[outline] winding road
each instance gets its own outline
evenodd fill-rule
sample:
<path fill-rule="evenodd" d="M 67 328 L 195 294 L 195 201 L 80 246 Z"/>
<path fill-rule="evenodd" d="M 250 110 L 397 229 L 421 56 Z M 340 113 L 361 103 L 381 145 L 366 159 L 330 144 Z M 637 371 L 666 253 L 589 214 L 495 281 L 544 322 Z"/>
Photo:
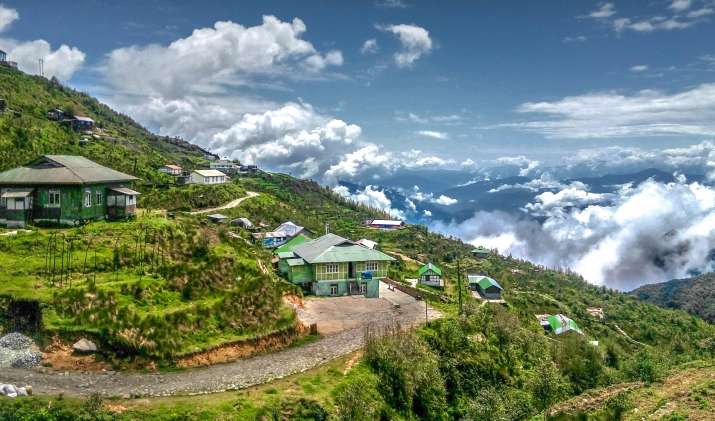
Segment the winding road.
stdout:
<path fill-rule="evenodd" d="M 247 195 L 243 197 L 234 200 L 224 205 L 217 207 L 205 209 L 189 212 L 190 214 L 195 215 L 208 213 L 237 207 L 244 201 L 251 198 L 258 196 L 260 194 L 255 192 L 247 191 Z"/>
<path fill-rule="evenodd" d="M 133 372 L 57 372 L 45 368 L 29 369 L 7 369 L 0 372 L 0 382 L 21 385 L 31 385 L 36 394 L 63 394 L 69 396 L 84 396 L 96 393 L 109 397 L 115 396 L 124 398 L 206 394 L 244 388 L 265 383 L 313 368 L 359 349 L 364 346 L 364 329 L 367 324 L 378 328 L 390 326 L 398 323 L 403 327 L 418 325 L 425 321 L 425 303 L 414 299 L 398 291 L 388 291 L 385 286 L 381 291 L 381 299 L 353 298 L 359 300 L 374 300 L 377 311 L 369 312 L 371 318 L 366 318 L 360 326 L 327 335 L 316 341 L 302 346 L 240 360 L 234 362 L 176 372 L 145 373 Z M 430 308 L 429 319 L 441 317 L 439 312 Z M 337 299 L 350 300 L 352 297 L 338 297 Z"/>

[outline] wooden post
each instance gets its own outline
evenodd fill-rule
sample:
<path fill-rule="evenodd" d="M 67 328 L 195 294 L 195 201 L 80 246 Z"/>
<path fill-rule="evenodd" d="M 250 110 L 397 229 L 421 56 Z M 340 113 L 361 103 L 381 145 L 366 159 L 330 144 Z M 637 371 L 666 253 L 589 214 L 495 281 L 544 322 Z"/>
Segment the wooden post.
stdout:
<path fill-rule="evenodd" d="M 458 257 L 457 264 L 457 268 L 458 274 L 457 272 L 458 288 L 459 310 L 459 314 L 461 315 L 463 311 L 462 291 L 461 276 L 461 257 Z"/>

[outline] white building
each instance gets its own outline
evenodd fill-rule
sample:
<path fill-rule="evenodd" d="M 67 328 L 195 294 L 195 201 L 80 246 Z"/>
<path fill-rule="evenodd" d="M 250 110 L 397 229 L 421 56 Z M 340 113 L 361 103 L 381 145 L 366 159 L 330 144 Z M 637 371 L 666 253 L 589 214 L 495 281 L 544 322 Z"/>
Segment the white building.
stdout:
<path fill-rule="evenodd" d="M 182 167 L 175 165 L 171 164 L 167 164 L 160 168 L 159 171 L 173 176 L 180 176 L 182 173 Z"/>
<path fill-rule="evenodd" d="M 210 168 L 221 171 L 229 171 L 227 172 L 236 171 L 239 169 L 239 165 L 229 160 L 225 159 L 222 159 L 217 161 L 210 163 Z"/>
<path fill-rule="evenodd" d="M 217 170 L 212 169 L 208 170 L 194 170 L 190 175 L 188 182 L 192 184 L 222 184 L 228 182 L 229 178 L 227 175 Z"/>

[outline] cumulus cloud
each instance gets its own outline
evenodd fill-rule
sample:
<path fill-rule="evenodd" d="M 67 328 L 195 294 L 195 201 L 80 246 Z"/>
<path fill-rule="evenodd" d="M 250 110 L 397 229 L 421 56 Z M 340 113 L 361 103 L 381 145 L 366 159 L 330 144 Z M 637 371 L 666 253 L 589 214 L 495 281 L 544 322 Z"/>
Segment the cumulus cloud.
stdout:
<path fill-rule="evenodd" d="M 16 9 L 9 8 L 4 6 L 5 5 L 0 4 L 0 32 L 2 32 L 9 28 L 11 24 L 19 18 L 19 14 Z"/>
<path fill-rule="evenodd" d="M 552 189 L 558 189 L 567 187 L 567 186 L 548 172 L 544 172 L 538 177 L 523 183 L 505 184 L 499 186 L 491 189 L 487 192 L 491 193 L 495 193 L 507 190 L 520 189 L 536 192 L 541 190 Z"/>
<path fill-rule="evenodd" d="M 310 178 L 327 170 L 332 158 L 349 152 L 361 133 L 361 127 L 338 119 L 328 118 L 316 113 L 309 104 L 289 103 L 279 108 L 261 113 L 248 113 L 230 127 L 213 135 L 208 146 L 211 150 L 221 155 L 239 159 L 244 162 L 261 165 L 278 170 L 293 173 L 301 177 Z"/>
<path fill-rule="evenodd" d="M 154 44 L 143 46 L 134 46 L 117 49 L 109 54 L 104 67 L 107 78 L 118 90 L 169 97 L 178 97 L 191 92 L 214 92 L 223 86 L 239 84 L 253 76 L 292 75 L 301 74 L 298 70 L 303 69 L 308 72 L 318 72 L 330 66 L 339 66 L 343 64 L 342 52 L 334 50 L 321 55 L 312 44 L 302 38 L 307 29 L 303 21 L 297 18 L 285 23 L 272 15 L 264 16 L 261 25 L 248 27 L 229 21 L 217 21 L 213 27 L 196 29 L 190 36 L 176 40 L 167 46 Z"/>
<path fill-rule="evenodd" d="M 434 139 L 445 140 L 449 138 L 449 136 L 447 133 L 438 131 L 430 130 L 422 130 L 415 132 L 417 135 Z"/>
<path fill-rule="evenodd" d="M 86 57 L 85 53 L 75 47 L 71 47 L 63 44 L 56 50 L 52 50 L 50 43 L 42 39 L 27 41 L 22 41 L 11 38 L 0 38 L 0 48 L 8 54 L 8 60 L 17 62 L 20 70 L 32 74 L 39 74 L 39 59 L 43 59 L 44 65 L 44 75 L 49 78 L 55 77 L 61 80 L 69 80 L 76 71 L 80 69 L 84 62 Z M 5 31 L 16 20 L 20 18 L 17 10 L 0 5 L 0 32 Z"/>
<path fill-rule="evenodd" d="M 392 216 L 401 219 L 405 219 L 405 215 L 403 211 L 393 208 L 391 200 L 386 196 L 385 192 L 371 185 L 366 186 L 363 190 L 353 193 L 345 186 L 340 185 L 333 188 L 333 191 L 345 198 L 356 202 L 388 213 Z"/>
<path fill-rule="evenodd" d="M 419 59 L 423 56 L 430 53 L 433 48 L 433 43 L 428 31 L 424 28 L 416 25 L 408 24 L 398 24 L 396 25 L 387 25 L 377 27 L 380 29 L 393 34 L 397 36 L 401 44 L 402 49 L 394 54 L 393 58 L 398 67 L 410 67 Z"/>
<path fill-rule="evenodd" d="M 501 157 L 496 159 L 496 164 L 500 166 L 515 167 L 518 171 L 518 175 L 523 177 L 528 176 L 534 174 L 540 165 L 540 161 L 530 159 L 522 155 L 523 156 L 515 156 Z"/>
<path fill-rule="evenodd" d="M 428 193 L 421 191 L 420 187 L 415 185 L 410 193 L 408 191 L 409 199 L 420 202 L 425 202 L 445 206 L 450 206 L 458 203 L 458 200 L 443 194 L 436 196 L 432 193 Z"/>
<path fill-rule="evenodd" d="M 362 54 L 374 54 L 378 52 L 379 50 L 379 46 L 377 40 L 374 38 L 365 41 L 362 46 L 360 50 Z"/>
<path fill-rule="evenodd" d="M 685 10 L 690 8 L 692 4 L 692 0 L 673 0 L 669 7 L 671 9 L 677 12 L 681 12 Z"/>
<path fill-rule="evenodd" d="M 635 187 L 624 187 L 620 192 L 609 197 L 601 197 L 573 185 L 559 192 L 538 196 L 529 212 L 538 211 L 544 222 L 540 223 L 530 217 L 520 217 L 497 212 L 479 212 L 472 218 L 460 224 L 433 222 L 432 228 L 452 235 L 456 235 L 473 243 L 497 248 L 502 252 L 525 258 L 553 267 L 571 267 L 591 282 L 621 289 L 631 289 L 645 283 L 657 282 L 713 270 L 712 251 L 715 247 L 715 190 L 711 187 L 679 177 L 673 183 L 660 183 L 649 180 Z"/>
<path fill-rule="evenodd" d="M 542 134 L 548 138 L 613 138 L 643 136 L 676 135 L 715 135 L 715 84 L 703 84 L 685 91 L 671 94 L 654 90 L 643 90 L 631 95 L 627 95 L 614 92 L 594 93 L 568 97 L 556 101 L 528 102 L 520 105 L 516 111 L 525 114 L 543 114 L 547 119 L 504 125 Z"/>

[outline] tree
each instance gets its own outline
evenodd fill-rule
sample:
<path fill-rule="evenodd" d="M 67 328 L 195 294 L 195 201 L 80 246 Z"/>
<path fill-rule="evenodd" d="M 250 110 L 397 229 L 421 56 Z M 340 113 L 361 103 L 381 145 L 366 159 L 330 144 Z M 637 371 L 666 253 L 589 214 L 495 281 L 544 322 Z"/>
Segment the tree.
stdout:
<path fill-rule="evenodd" d="M 528 382 L 528 389 L 531 391 L 538 410 L 544 410 L 548 415 L 548 409 L 555 403 L 569 395 L 571 391 L 571 387 L 567 379 L 561 374 L 556 366 L 550 361 L 544 361 L 535 368 Z"/>

